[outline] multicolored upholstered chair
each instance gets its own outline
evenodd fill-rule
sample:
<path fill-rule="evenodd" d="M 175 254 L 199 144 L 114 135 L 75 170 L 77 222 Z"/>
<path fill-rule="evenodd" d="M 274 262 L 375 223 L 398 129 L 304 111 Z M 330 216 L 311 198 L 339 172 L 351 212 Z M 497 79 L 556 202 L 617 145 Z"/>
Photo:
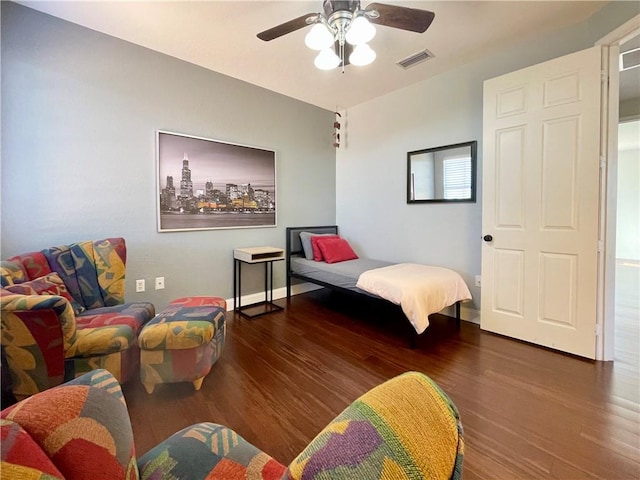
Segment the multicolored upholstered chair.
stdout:
<path fill-rule="evenodd" d="M 99 370 L 29 398 L 1 412 L 0 417 L 1 478 L 63 479 L 204 479 L 306 480 L 335 479 L 358 480 L 408 479 L 460 479 L 462 474 L 463 450 L 462 428 L 456 407 L 442 390 L 423 374 L 411 372 L 396 377 L 370 390 L 351 405 L 322 431 L 288 468 L 246 441 L 230 428 L 211 423 L 201 423 L 185 428 L 137 459 L 132 431 L 122 393 L 116 381 L 107 371 Z"/>
<path fill-rule="evenodd" d="M 220 356 L 224 347 L 226 331 L 226 302 L 224 298 L 207 296 L 195 296 L 175 299 L 142 329 L 138 340 L 141 351 L 140 364 L 140 372 L 141 380 L 148 393 L 152 393 L 158 384 L 181 382 L 187 381 L 192 382 L 196 390 L 200 389 L 204 379 Z"/>
<path fill-rule="evenodd" d="M 1 342 L 11 380 L 13 394 L 18 399 L 26 397 L 98 368 L 106 368 L 121 382 L 126 382 L 137 369 L 139 358 L 137 336 L 142 326 L 155 315 L 154 305 L 144 302 L 124 304 L 125 290 L 126 246 L 123 238 L 109 238 L 104 240 L 81 242 L 16 256 L 0 263 L 0 276 Z"/>

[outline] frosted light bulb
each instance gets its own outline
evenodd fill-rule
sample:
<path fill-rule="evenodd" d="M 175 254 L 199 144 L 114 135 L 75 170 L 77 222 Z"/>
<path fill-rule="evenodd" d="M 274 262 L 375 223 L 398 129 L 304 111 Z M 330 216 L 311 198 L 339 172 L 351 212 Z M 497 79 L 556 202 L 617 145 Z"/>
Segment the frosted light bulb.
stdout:
<path fill-rule="evenodd" d="M 346 37 L 345 38 L 347 42 L 353 45 L 359 45 L 368 42 L 373 39 L 376 33 L 375 27 L 363 16 L 357 16 L 351 23 L 346 33 Z"/>
<path fill-rule="evenodd" d="M 320 51 L 329 48 L 334 43 L 334 39 L 333 35 L 325 25 L 321 23 L 315 23 L 305 37 L 305 44 L 311 49 Z"/>
<path fill-rule="evenodd" d="M 320 69 L 325 70 L 330 70 L 337 67 L 340 63 L 340 59 L 332 49 L 328 48 L 319 52 L 317 56 L 314 61 L 315 66 Z"/>
<path fill-rule="evenodd" d="M 350 63 L 357 66 L 364 66 L 369 64 L 373 62 L 376 57 L 376 53 L 365 43 L 356 46 L 351 54 L 349 58 Z"/>

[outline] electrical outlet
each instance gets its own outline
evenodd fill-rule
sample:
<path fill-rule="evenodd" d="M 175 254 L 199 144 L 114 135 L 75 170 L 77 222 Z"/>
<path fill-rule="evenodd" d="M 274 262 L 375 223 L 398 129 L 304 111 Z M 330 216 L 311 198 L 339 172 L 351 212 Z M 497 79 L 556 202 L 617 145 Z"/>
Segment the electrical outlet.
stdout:
<path fill-rule="evenodd" d="M 155 280 L 155 289 L 157 290 L 164 289 L 165 287 L 164 281 L 164 277 L 156 277 Z"/>
<path fill-rule="evenodd" d="M 139 279 L 137 280 L 136 281 L 136 292 L 144 292 L 145 290 L 145 280 L 143 279 Z"/>
<path fill-rule="evenodd" d="M 477 287 L 481 287 L 481 277 L 480 275 L 476 275 L 475 278 L 475 286 Z"/>

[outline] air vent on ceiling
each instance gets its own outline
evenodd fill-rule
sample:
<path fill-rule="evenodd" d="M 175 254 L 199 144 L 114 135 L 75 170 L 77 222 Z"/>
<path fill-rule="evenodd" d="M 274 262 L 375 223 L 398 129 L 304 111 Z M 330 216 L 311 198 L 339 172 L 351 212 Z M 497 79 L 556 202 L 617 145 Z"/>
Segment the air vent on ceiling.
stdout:
<path fill-rule="evenodd" d="M 426 49 L 397 62 L 397 64 L 404 69 L 407 69 L 412 67 L 429 59 L 435 57 L 432 53 Z"/>
<path fill-rule="evenodd" d="M 619 70 L 622 71 L 626 70 L 640 66 L 640 48 L 636 48 L 631 50 L 620 53 Z"/>

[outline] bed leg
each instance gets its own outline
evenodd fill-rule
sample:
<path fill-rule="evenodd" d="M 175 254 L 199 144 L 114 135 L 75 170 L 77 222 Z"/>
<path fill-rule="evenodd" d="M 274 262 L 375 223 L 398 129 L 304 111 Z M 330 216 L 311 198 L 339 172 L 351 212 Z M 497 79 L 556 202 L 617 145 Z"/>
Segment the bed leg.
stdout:
<path fill-rule="evenodd" d="M 286 285 L 286 295 L 287 301 L 289 301 L 291 297 L 291 278 L 288 274 L 287 276 Z"/>
<path fill-rule="evenodd" d="M 460 303 L 459 301 L 455 303 L 456 307 L 456 326 L 459 330 L 460 326 Z"/>

